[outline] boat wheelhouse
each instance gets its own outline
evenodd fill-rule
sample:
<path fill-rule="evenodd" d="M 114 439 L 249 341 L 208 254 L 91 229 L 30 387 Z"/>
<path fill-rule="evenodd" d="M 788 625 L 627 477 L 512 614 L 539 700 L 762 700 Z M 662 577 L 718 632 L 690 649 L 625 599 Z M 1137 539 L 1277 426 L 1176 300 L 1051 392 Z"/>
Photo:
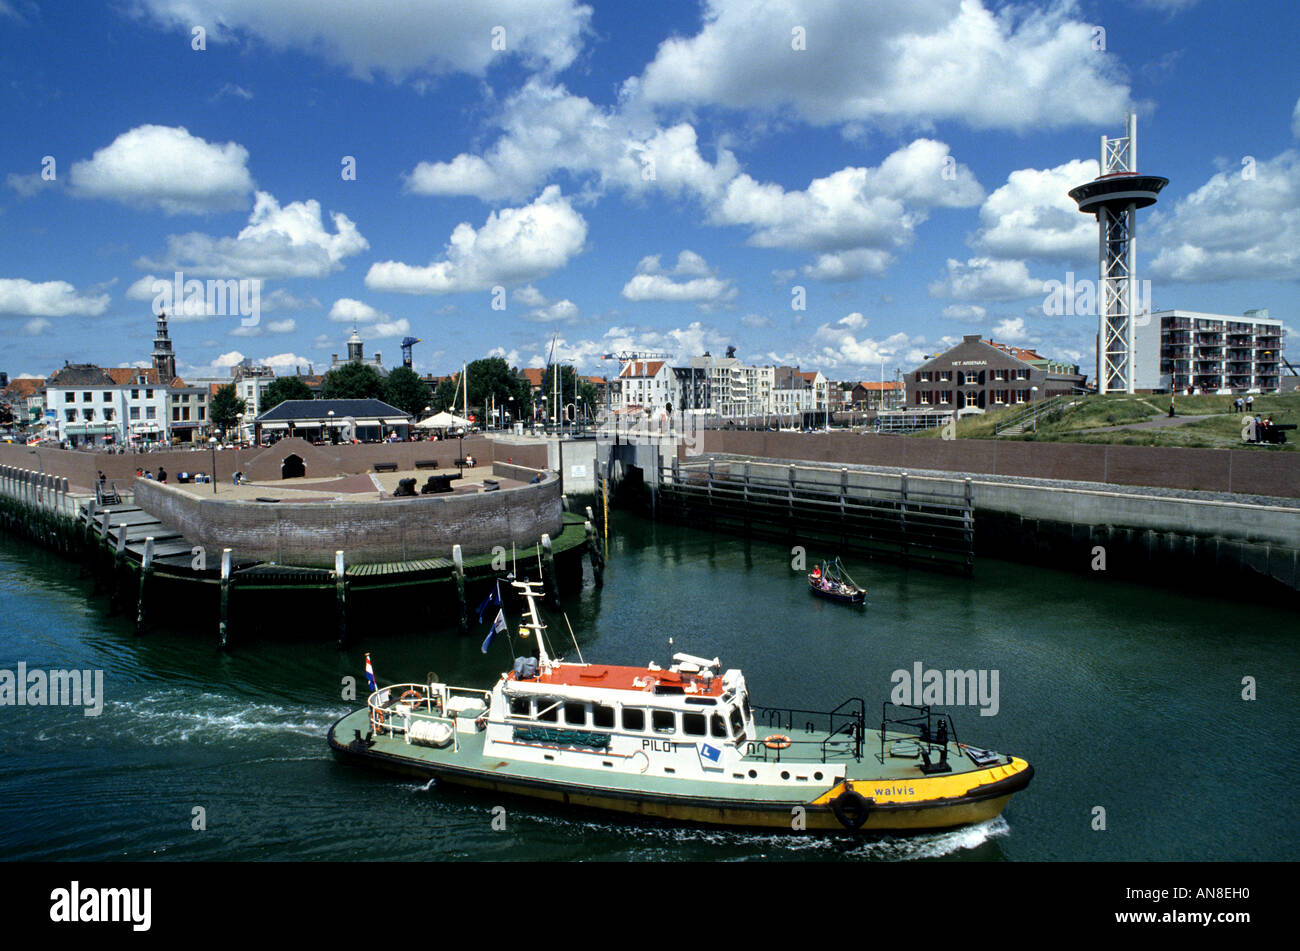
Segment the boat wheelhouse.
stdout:
<path fill-rule="evenodd" d="M 535 602 L 541 594 L 537 582 L 513 583 L 527 603 L 527 621 L 519 630 L 535 640 L 537 657 L 522 657 L 488 690 L 453 687 L 439 682 L 394 685 L 371 693 L 366 709 L 345 716 L 330 729 L 330 744 L 342 757 L 469 786 L 666 819 L 750 827 L 820 830 L 943 828 L 993 818 L 1033 774 L 1024 760 L 961 745 L 948 717 L 935 717 L 928 707 L 883 707 L 880 731 L 868 738 L 863 700 L 855 698 L 826 713 L 753 705 L 741 670 L 723 669 L 720 661 L 678 652 L 670 666 L 627 667 L 552 659 Z"/>

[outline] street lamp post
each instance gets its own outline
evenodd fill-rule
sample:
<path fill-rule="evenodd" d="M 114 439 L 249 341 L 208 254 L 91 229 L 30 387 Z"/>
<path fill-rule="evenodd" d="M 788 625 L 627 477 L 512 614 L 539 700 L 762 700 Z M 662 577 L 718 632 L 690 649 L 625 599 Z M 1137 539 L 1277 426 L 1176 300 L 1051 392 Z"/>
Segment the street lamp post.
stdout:
<path fill-rule="evenodd" d="M 458 446 L 458 462 L 459 476 L 463 479 L 464 462 L 465 460 L 463 448 L 463 441 L 465 434 L 465 429 L 462 427 L 457 430 Z"/>
<path fill-rule="evenodd" d="M 335 413 L 332 409 L 327 411 L 327 425 L 329 429 L 329 434 L 330 444 L 332 445 L 336 444 L 337 431 L 333 425 Z"/>
<path fill-rule="evenodd" d="M 211 471 L 211 480 L 213 488 L 213 493 L 217 494 L 217 481 L 215 465 L 215 451 L 217 440 L 215 436 L 209 438 L 212 466 Z"/>
<path fill-rule="evenodd" d="M 1038 387 L 1034 385 L 1031 389 L 1031 399 L 1033 403 L 1034 410 L 1033 417 L 1033 428 L 1036 435 L 1037 430 L 1037 409 L 1038 411 L 1037 397 Z"/>
<path fill-rule="evenodd" d="M 237 419 L 237 446 L 242 444 L 244 437 L 242 428 L 245 415 L 244 413 L 238 413 L 236 417 Z"/>

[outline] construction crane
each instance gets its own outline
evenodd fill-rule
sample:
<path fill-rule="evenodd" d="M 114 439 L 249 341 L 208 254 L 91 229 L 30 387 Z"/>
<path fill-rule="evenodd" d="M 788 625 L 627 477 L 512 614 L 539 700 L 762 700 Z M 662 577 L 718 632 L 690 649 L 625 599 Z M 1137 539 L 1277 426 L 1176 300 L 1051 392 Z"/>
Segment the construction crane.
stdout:
<path fill-rule="evenodd" d="M 601 355 L 604 360 L 617 360 L 623 363 L 638 360 L 657 359 L 670 360 L 675 355 L 668 353 L 645 351 L 619 351 Z"/>
<path fill-rule="evenodd" d="M 401 341 L 401 346 L 403 365 L 408 368 L 412 368 L 413 362 L 413 356 L 412 349 L 414 345 L 423 342 L 418 338 L 407 336 Z"/>

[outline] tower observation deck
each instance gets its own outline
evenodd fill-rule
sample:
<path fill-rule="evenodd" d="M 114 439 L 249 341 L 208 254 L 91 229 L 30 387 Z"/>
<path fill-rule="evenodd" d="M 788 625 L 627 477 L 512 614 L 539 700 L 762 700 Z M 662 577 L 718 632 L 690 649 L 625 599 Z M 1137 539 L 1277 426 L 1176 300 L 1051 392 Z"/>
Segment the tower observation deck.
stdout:
<path fill-rule="evenodd" d="M 1098 393 L 1134 392 L 1134 326 L 1137 283 L 1135 229 L 1137 209 L 1154 205 L 1162 188 L 1168 184 L 1167 178 L 1137 174 L 1136 114 L 1129 113 L 1126 118 L 1126 136 L 1118 138 L 1101 137 L 1101 174 L 1097 179 L 1068 191 L 1082 213 L 1096 215 L 1099 227 L 1099 252 L 1097 374 Z"/>

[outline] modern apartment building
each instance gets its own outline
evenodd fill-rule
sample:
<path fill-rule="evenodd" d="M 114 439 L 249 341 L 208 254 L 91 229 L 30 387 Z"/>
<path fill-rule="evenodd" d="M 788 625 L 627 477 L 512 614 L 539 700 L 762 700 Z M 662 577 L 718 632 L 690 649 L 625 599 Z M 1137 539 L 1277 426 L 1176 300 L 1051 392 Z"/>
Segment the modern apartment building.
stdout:
<path fill-rule="evenodd" d="M 1280 319 L 1269 317 L 1267 310 L 1252 310 L 1239 317 L 1173 309 L 1151 313 L 1148 318 L 1140 318 L 1135 330 L 1135 389 L 1142 392 L 1194 391 L 1223 394 L 1254 392 L 1275 392 L 1280 389 L 1285 330 Z"/>

